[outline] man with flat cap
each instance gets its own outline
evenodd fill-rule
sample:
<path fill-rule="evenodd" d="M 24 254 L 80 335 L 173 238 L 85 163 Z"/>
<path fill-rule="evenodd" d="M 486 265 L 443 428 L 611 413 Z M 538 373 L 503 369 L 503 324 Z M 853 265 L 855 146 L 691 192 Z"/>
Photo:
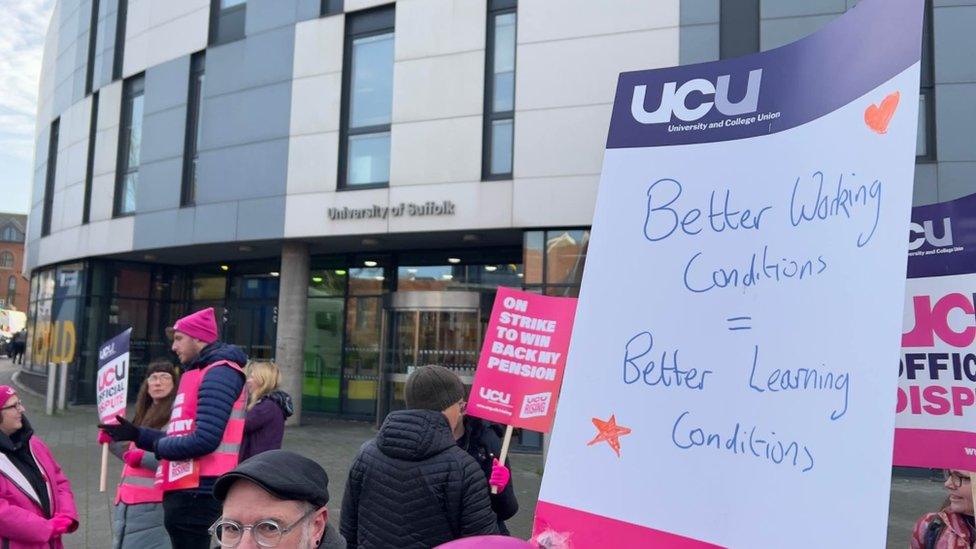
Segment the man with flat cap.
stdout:
<path fill-rule="evenodd" d="M 209 530 L 222 547 L 242 549 L 276 547 L 282 549 L 345 549 L 347 543 L 328 521 L 328 478 L 324 469 L 315 461 L 286 450 L 272 450 L 253 456 L 219 478 L 214 485 L 214 497 L 223 503 L 222 515 Z"/>

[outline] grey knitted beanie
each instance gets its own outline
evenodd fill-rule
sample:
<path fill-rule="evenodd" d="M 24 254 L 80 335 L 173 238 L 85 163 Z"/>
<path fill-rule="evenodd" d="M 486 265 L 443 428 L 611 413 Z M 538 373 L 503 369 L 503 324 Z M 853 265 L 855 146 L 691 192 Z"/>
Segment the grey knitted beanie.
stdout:
<path fill-rule="evenodd" d="M 408 409 L 417 409 L 442 411 L 466 397 L 464 386 L 457 374 L 448 368 L 437 365 L 426 365 L 416 369 L 409 375 L 405 384 L 405 401 Z"/>

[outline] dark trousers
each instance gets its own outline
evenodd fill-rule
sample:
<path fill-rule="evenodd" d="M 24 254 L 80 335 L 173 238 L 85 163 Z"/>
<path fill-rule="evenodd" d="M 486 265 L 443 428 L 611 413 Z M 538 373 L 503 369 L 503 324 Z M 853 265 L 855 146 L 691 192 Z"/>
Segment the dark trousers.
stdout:
<path fill-rule="evenodd" d="M 210 549 L 212 539 L 207 530 L 221 515 L 222 505 L 209 494 L 189 491 L 174 491 L 165 493 L 163 500 L 164 525 L 174 548 L 185 549 Z"/>

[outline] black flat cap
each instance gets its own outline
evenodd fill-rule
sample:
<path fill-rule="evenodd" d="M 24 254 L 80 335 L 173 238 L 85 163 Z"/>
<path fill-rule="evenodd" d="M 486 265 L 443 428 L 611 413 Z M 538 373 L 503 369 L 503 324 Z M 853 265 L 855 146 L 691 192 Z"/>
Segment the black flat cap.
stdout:
<path fill-rule="evenodd" d="M 322 507 L 329 501 L 328 486 L 328 477 L 325 470 L 315 461 L 290 451 L 282 450 L 271 450 L 255 455 L 241 463 L 234 469 L 220 476 L 214 484 L 213 493 L 215 498 L 220 501 L 224 500 L 230 488 L 237 480 L 244 479 L 251 481 L 279 499 L 309 502 L 317 507 Z"/>

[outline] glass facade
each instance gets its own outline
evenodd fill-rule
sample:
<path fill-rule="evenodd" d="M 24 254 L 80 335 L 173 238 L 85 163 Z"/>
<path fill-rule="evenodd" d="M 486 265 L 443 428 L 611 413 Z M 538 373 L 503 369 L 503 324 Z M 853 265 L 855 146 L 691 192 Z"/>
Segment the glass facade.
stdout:
<path fill-rule="evenodd" d="M 473 375 L 498 286 L 530 289 L 550 295 L 577 296 L 589 234 L 585 229 L 526 231 L 522 247 L 312 257 L 307 285 L 307 308 L 302 387 L 304 410 L 364 420 L 374 420 L 378 411 L 403 407 L 403 379 L 416 365 L 439 364 L 451 368 L 469 383 Z M 92 403 L 99 343 L 131 327 L 132 397 L 150 361 L 161 358 L 176 362 L 164 329 L 187 312 L 213 306 L 217 314 L 222 340 L 242 346 L 251 358 L 273 361 L 275 353 L 280 259 L 183 267 L 95 259 L 40 269 L 32 274 L 29 319 L 30 347 L 24 370 L 45 375 L 48 362 L 70 362 L 72 403 Z M 453 306 L 404 308 L 392 305 L 394 294 L 403 295 L 463 296 L 467 305 L 462 309 Z M 517 433 L 516 446 L 538 447 L 542 440 L 536 433 Z"/>
<path fill-rule="evenodd" d="M 132 380 L 129 385 L 130 396 L 134 398 L 146 367 L 154 359 L 165 359 L 177 363 L 164 330 L 189 311 L 211 306 L 216 309 L 222 340 L 242 346 L 252 358 L 270 359 L 274 353 L 278 287 L 276 275 L 278 260 L 232 265 L 225 271 L 217 265 L 188 268 L 117 261 L 91 260 L 36 270 L 31 278 L 31 300 L 28 317 L 29 348 L 24 368 L 28 373 L 46 374 L 48 362 L 68 362 L 71 366 L 70 401 L 85 404 L 94 402 L 98 344 L 132 327 L 131 352 Z"/>

